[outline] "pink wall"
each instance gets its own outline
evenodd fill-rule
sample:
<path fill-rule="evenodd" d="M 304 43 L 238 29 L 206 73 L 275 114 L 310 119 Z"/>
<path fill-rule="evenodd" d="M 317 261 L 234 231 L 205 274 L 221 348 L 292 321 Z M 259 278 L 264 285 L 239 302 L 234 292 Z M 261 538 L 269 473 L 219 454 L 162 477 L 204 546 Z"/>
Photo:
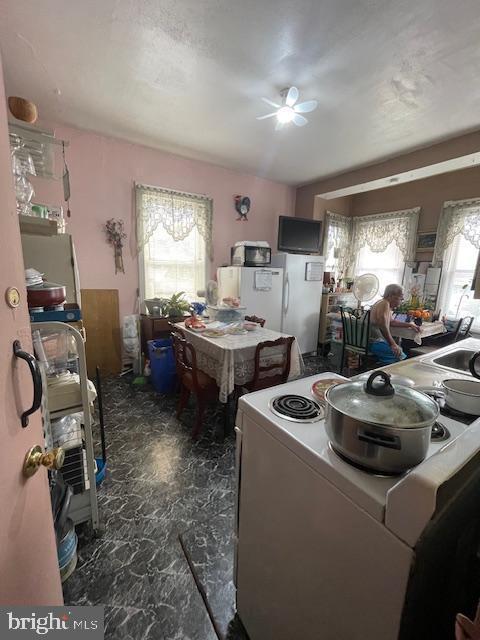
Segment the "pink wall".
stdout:
<path fill-rule="evenodd" d="M 294 215 L 295 188 L 253 176 L 239 173 L 206 163 L 187 159 L 152 149 L 65 126 L 54 126 L 56 135 L 71 142 L 66 152 L 71 180 L 71 216 L 66 230 L 73 235 L 78 258 L 82 288 L 110 288 L 119 290 L 121 316 L 133 312 L 138 284 L 138 269 L 135 255 L 133 182 L 137 182 L 208 195 L 214 200 L 214 260 L 212 266 L 212 275 L 218 265 L 229 263 L 231 247 L 236 240 L 268 240 L 276 248 L 278 215 Z M 105 241 L 102 225 L 110 217 L 124 219 L 129 244 L 124 251 L 125 274 L 115 274 L 112 251 Z M 33 182 L 36 190 L 34 201 L 54 205 L 63 205 L 62 183 L 37 179 Z M 253 200 L 248 222 L 237 222 L 232 198 L 238 194 L 247 195 Z"/>

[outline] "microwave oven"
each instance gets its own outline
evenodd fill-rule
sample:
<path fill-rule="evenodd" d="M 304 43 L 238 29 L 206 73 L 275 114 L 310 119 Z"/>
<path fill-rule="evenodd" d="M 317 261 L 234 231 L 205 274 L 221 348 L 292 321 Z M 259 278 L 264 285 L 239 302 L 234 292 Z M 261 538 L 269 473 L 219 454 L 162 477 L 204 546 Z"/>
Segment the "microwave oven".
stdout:
<path fill-rule="evenodd" d="M 271 248 L 269 247 L 248 245 L 239 245 L 231 248 L 231 266 L 266 266 L 271 264 Z"/>

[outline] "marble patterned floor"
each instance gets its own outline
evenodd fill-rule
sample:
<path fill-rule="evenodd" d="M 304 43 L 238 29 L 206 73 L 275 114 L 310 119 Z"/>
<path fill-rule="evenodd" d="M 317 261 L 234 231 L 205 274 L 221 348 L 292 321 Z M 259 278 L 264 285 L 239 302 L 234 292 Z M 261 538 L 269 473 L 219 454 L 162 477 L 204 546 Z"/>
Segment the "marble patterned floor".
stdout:
<path fill-rule="evenodd" d="M 218 639 L 242 640 L 246 637 L 234 615 L 234 593 L 232 580 L 233 550 L 231 540 L 234 505 L 234 462 L 235 444 L 233 436 L 218 438 L 223 428 L 223 411 L 213 405 L 206 416 L 204 433 L 196 443 L 190 439 L 194 404 L 188 405 L 180 423 L 175 416 L 176 397 L 156 394 L 150 387 L 134 386 L 129 378 L 111 378 L 104 381 L 104 405 L 107 445 L 107 476 L 98 493 L 101 518 L 105 526 L 105 534 L 96 540 L 82 535 L 77 569 L 64 585 L 65 603 L 72 605 L 105 604 L 105 637 L 121 640 L 214 640 Z M 328 365 L 320 358 L 305 358 L 305 376 L 325 370 Z"/>

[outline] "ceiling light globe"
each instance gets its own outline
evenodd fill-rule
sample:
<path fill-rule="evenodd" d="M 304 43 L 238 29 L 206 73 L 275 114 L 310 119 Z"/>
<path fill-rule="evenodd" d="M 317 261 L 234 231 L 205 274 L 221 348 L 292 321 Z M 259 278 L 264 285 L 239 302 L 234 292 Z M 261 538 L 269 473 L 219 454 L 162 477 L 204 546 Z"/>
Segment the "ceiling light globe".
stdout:
<path fill-rule="evenodd" d="M 277 113 L 277 118 L 280 123 L 288 123 L 292 121 L 295 114 L 294 110 L 291 107 L 285 106 L 279 109 Z"/>

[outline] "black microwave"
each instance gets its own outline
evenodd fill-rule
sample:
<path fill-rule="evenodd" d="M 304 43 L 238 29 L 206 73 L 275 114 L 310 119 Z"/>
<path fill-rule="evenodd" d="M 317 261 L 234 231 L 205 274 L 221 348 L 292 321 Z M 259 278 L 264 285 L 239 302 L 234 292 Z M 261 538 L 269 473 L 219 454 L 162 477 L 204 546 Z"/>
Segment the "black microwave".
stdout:
<path fill-rule="evenodd" d="M 250 266 L 254 267 L 261 266 L 266 266 L 271 264 L 271 248 L 269 247 L 248 245 L 239 245 L 231 248 L 231 265 L 236 266 Z"/>

